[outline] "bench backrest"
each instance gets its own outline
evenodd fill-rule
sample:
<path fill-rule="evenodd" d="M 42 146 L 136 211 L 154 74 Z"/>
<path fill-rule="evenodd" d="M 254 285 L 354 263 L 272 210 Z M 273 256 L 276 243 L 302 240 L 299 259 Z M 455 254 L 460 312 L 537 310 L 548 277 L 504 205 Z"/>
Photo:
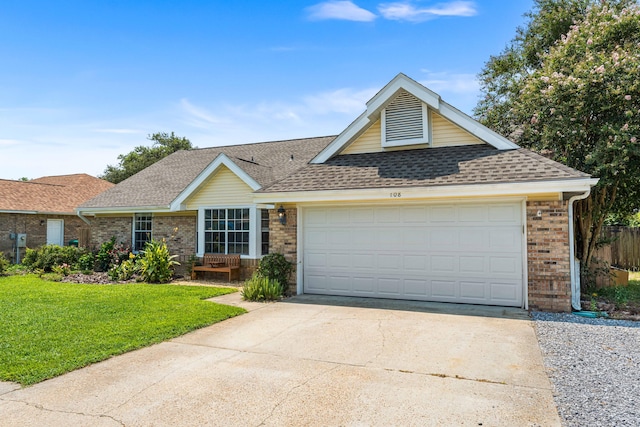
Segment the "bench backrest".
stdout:
<path fill-rule="evenodd" d="M 204 254 L 203 261 L 203 265 L 208 265 L 211 263 L 219 264 L 223 264 L 230 267 L 240 267 L 240 254 Z"/>

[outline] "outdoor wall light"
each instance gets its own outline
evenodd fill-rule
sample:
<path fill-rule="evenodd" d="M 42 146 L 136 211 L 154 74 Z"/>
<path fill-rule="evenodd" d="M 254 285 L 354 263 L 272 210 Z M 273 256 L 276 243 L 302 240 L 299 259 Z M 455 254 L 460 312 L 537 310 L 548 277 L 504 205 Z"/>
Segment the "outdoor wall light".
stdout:
<path fill-rule="evenodd" d="M 44 226 L 45 222 L 44 220 L 40 220 L 40 226 Z"/>
<path fill-rule="evenodd" d="M 281 205 L 277 211 L 279 220 L 282 225 L 286 225 L 286 212 L 283 206 Z"/>

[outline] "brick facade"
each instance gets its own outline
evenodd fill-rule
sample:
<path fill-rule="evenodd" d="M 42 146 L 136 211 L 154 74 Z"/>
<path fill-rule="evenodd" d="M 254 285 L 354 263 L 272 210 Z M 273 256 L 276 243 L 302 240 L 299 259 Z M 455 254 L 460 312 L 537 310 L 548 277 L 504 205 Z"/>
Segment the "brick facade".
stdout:
<path fill-rule="evenodd" d="M 526 208 L 527 220 L 528 281 L 528 288 L 529 308 L 535 310 L 559 312 L 564 311 L 571 311 L 571 292 L 570 269 L 568 207 L 568 201 L 529 201 Z"/>
<path fill-rule="evenodd" d="M 269 253 L 280 253 L 284 255 L 287 260 L 293 263 L 294 267 L 292 274 L 289 281 L 289 293 L 293 294 L 297 294 L 297 276 L 296 272 L 297 260 L 297 209 L 294 207 L 286 207 L 286 225 L 282 225 L 279 220 L 277 209 L 269 210 L 270 227 L 269 246 Z"/>
<path fill-rule="evenodd" d="M 6 258 L 12 262 L 15 262 L 15 258 L 14 241 L 10 239 L 10 233 L 27 233 L 27 239 L 26 243 L 28 248 L 35 248 L 46 244 L 47 224 L 47 219 L 62 219 L 64 222 L 64 232 L 63 241 L 65 245 L 71 240 L 79 239 L 80 235 L 80 230 L 89 227 L 80 218 L 74 215 L 56 215 L 34 214 L 0 213 L 0 252 L 4 253 Z M 20 258 L 24 257 L 24 250 L 21 250 Z"/>

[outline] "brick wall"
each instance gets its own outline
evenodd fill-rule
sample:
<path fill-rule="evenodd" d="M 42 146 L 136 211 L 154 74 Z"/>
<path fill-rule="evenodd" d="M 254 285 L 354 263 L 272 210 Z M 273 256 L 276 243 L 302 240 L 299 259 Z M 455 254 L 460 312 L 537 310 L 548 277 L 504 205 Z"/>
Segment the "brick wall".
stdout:
<path fill-rule="evenodd" d="M 288 261 L 293 262 L 294 268 L 289 281 L 289 291 L 292 295 L 297 293 L 297 276 L 295 271 L 297 263 L 297 210 L 294 206 L 285 208 L 286 214 L 286 225 L 282 225 L 279 220 L 277 209 L 269 210 L 270 228 L 269 253 L 282 253 Z"/>
<path fill-rule="evenodd" d="M 13 249 L 14 241 L 9 238 L 11 233 L 27 233 L 27 247 L 31 248 L 35 248 L 46 244 L 47 219 L 60 219 L 64 220 L 64 234 L 63 241 L 65 245 L 71 240 L 80 238 L 80 229 L 89 227 L 80 218 L 74 215 L 55 215 L 33 214 L 22 214 L 0 213 L 0 252 L 4 253 L 7 259 L 13 262 L 15 261 L 15 252 Z M 24 250 L 22 250 L 20 255 L 21 259 L 24 255 Z"/>
<path fill-rule="evenodd" d="M 527 232 L 529 303 L 529 309 L 547 311 L 571 311 L 570 256 L 569 252 L 568 207 L 568 201 L 528 201 L 527 206 Z"/>

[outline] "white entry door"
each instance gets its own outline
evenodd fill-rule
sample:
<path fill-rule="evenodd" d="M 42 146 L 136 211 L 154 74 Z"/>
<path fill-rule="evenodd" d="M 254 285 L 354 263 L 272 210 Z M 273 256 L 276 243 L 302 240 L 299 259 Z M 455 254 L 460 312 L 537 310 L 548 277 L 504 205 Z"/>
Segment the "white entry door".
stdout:
<path fill-rule="evenodd" d="M 432 205 L 410 205 L 311 207 L 303 209 L 303 289 L 305 293 L 465 303 L 510 306 L 521 306 L 523 302 L 523 224 L 521 202 L 508 202 L 499 203 L 456 203 Z"/>
<path fill-rule="evenodd" d="M 47 219 L 47 244 L 53 244 L 61 246 L 65 245 L 64 244 L 64 221 L 61 219 Z"/>

